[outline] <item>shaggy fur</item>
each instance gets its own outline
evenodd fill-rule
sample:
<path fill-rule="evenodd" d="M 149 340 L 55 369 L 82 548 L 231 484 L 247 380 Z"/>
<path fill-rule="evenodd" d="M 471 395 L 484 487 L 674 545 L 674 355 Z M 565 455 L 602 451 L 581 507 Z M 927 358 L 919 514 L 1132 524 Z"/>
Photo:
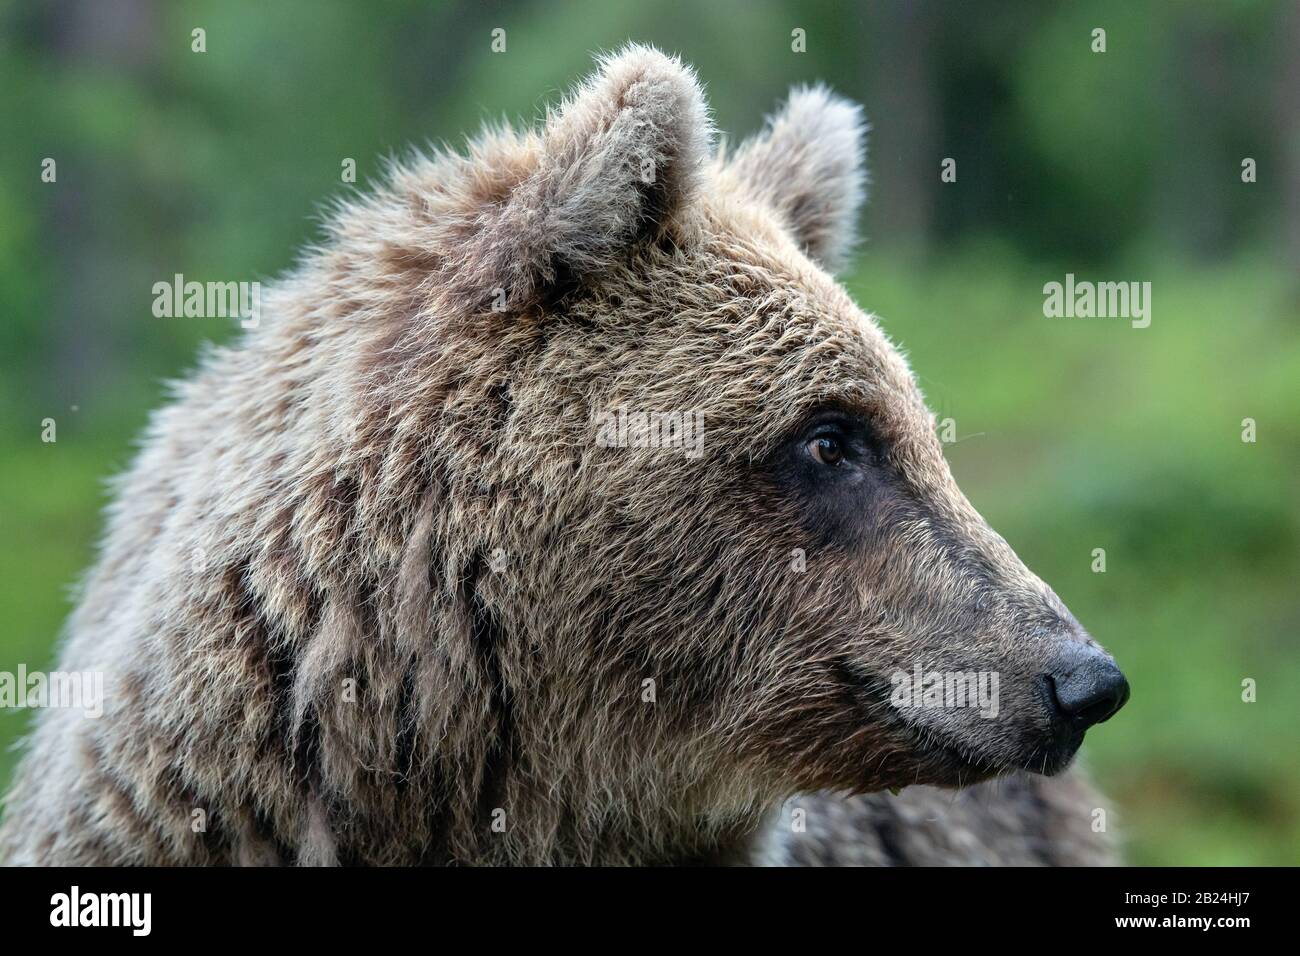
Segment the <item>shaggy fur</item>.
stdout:
<path fill-rule="evenodd" d="M 1094 801 L 1072 778 L 1006 777 L 964 792 L 911 788 L 895 799 L 879 791 L 914 784 L 959 786 L 1022 770 L 1060 770 L 1041 743 L 1049 731 L 1037 678 L 1061 644 L 1090 642 L 1059 601 L 980 519 L 954 484 L 906 362 L 826 271 L 846 254 L 864 185 L 860 112 L 821 89 L 797 91 L 764 132 L 729 159 L 716 150 L 701 89 L 690 69 L 650 48 L 632 46 L 611 57 L 535 131 L 487 131 L 463 155 L 439 154 L 398 167 L 374 195 L 338 209 L 325 242 L 265 296 L 262 325 L 233 346 L 212 350 L 152 420 L 136 462 L 118 482 L 101 553 L 68 626 L 61 669 L 105 672 L 109 693 L 101 720 L 58 709 L 39 714 L 0 831 L 3 858 L 18 863 L 336 864 L 779 862 L 1094 862 L 1105 852 L 1088 826 Z M 950 711 L 900 719 L 880 697 L 887 674 L 918 662 L 933 668 L 998 670 L 1003 676 L 998 720 Z M 597 417 L 616 409 L 703 412 L 704 453 L 599 444 Z M 808 422 L 829 410 L 863 424 L 875 456 L 843 481 L 808 464 Z M 772 816 L 787 797 L 816 789 L 863 797 L 806 796 L 806 834 Z"/>

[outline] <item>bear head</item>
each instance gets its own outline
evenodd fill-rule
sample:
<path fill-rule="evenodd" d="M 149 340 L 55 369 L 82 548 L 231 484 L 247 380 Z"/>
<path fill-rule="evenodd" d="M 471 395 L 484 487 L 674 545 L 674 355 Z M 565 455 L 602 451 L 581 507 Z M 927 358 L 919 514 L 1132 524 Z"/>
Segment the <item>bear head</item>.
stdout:
<path fill-rule="evenodd" d="M 1009 771 L 1057 772 L 1069 763 L 1089 726 L 1114 714 L 1129 692 L 1120 672 L 1055 595 L 981 518 L 953 481 L 928 408 L 904 357 L 831 274 L 848 254 L 865 186 L 862 112 L 820 87 L 797 89 L 757 136 L 730 152 L 718 148 L 699 82 L 677 59 L 634 45 L 602 60 L 597 72 L 531 131 L 490 130 L 461 155 L 449 153 L 398 168 L 383 195 L 340 216 L 342 237 L 386 265 L 365 289 L 344 261 L 334 263 L 351 304 L 404 302 L 401 321 L 377 328 L 364 360 L 374 427 L 406 444 L 411 471 L 430 474 L 419 561 L 451 608 L 436 627 L 465 634 L 468 650 L 443 652 L 438 685 L 524 787 L 557 800 L 618 808 L 628 819 L 669 791 L 681 816 L 760 806 L 803 789 L 870 791 L 921 782 L 958 786 Z"/>

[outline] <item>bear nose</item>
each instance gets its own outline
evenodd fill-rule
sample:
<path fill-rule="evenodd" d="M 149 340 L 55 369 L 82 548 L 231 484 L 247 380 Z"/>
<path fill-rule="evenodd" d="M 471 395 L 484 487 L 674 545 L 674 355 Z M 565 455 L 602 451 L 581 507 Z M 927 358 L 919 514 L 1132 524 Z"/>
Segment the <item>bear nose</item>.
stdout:
<path fill-rule="evenodd" d="M 1108 655 L 1094 648 L 1085 648 L 1081 654 L 1072 655 L 1068 663 L 1048 675 L 1055 704 L 1061 715 L 1080 731 L 1111 718 L 1127 701 L 1131 690 L 1124 675 Z"/>

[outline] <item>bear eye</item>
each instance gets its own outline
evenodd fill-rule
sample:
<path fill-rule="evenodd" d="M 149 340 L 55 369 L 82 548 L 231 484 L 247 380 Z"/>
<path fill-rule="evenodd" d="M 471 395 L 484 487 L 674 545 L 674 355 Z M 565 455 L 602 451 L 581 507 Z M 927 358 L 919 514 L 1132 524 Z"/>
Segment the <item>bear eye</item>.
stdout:
<path fill-rule="evenodd" d="M 808 442 L 806 447 L 810 455 L 821 464 L 831 467 L 836 467 L 841 463 L 844 457 L 844 446 L 840 437 L 834 434 L 822 434 L 813 438 Z"/>

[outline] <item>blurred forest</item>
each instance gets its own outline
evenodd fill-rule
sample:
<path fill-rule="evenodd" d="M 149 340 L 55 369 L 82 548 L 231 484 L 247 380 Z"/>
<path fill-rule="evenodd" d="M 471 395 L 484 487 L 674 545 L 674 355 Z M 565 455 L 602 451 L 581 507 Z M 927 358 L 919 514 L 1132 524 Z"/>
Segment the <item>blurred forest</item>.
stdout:
<path fill-rule="evenodd" d="M 199 281 L 273 279 L 318 232 L 323 205 L 353 188 L 339 181 L 342 160 L 356 159 L 358 189 L 382 174 L 384 159 L 433 142 L 457 146 L 486 120 L 528 121 L 590 67 L 592 54 L 635 38 L 680 54 L 705 81 L 718 125 L 734 139 L 754 130 L 792 84 L 823 80 L 867 108 L 872 186 L 858 259 L 844 281 L 907 352 L 938 415 L 955 419 L 958 439 L 948 450 L 956 478 L 972 501 L 1118 659 L 1134 687 L 1124 713 L 1089 735 L 1084 756 L 1113 802 L 1129 860 L 1142 864 L 1300 863 L 1300 651 L 1300 3 L 1257 0 L 794 3 L 781 0 L 546 2 L 92 0 L 0 3 L 0 567 L 0 670 L 49 667 L 74 582 L 92 559 L 108 476 L 122 469 L 165 380 L 191 367 L 198 343 L 236 334 L 232 320 L 154 318 L 152 284 L 178 273 Z M 1151 281 L 1153 324 L 1044 318 L 1043 285 L 1069 273 L 1099 281 Z M 29 715 L 0 712 L 0 745 L 18 738 Z M 942 159 L 956 159 L 957 182 L 940 181 Z M 41 441 L 43 419 L 57 421 L 57 443 Z M 44 158 L 57 160 L 57 182 L 41 181 Z M 1258 441 L 1242 441 L 1244 418 L 1257 421 Z M 1244 679 L 1257 681 L 1258 701 L 1242 702 Z M 1106 549 L 1106 573 L 1093 572 L 1093 549 Z M 7 782 L 14 754 L 0 753 L 0 783 Z M 506 51 L 491 52 L 493 29 L 505 29 Z M 191 51 L 193 29 L 206 31 L 206 52 Z M 1093 52 L 1095 28 L 1106 30 L 1106 52 Z M 792 50 L 793 30 L 804 30 L 806 53 Z M 1242 181 L 1248 157 L 1257 181 Z"/>

